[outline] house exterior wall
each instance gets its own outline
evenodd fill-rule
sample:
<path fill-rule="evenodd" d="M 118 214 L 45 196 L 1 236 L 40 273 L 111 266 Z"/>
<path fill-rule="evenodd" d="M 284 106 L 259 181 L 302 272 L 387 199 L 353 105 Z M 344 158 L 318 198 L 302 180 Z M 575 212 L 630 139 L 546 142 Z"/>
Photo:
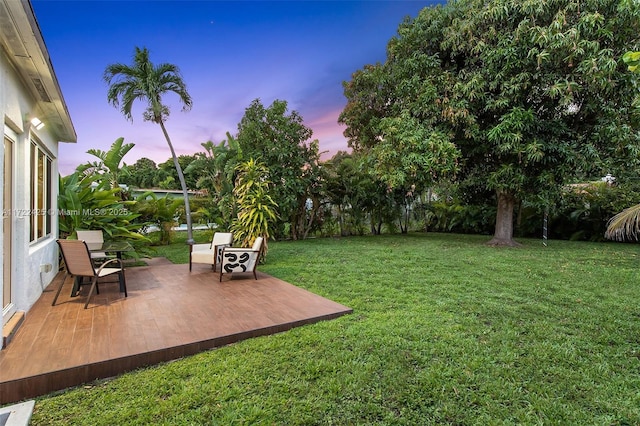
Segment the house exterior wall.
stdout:
<path fill-rule="evenodd" d="M 29 123 L 30 118 L 36 116 L 37 103 L 26 88 L 22 79 L 12 64 L 5 50 L 0 48 L 0 115 L 3 119 L 4 136 L 8 136 L 13 142 L 13 189 L 12 199 L 13 209 L 2 214 L 9 214 L 12 228 L 12 261 L 11 282 L 13 309 L 27 312 L 55 277 L 58 270 L 58 254 L 56 242 L 57 232 L 57 210 L 58 142 L 48 130 L 46 124 L 44 128 L 37 130 Z M 51 186 L 51 195 L 54 208 L 52 212 L 46 212 L 52 215 L 51 233 L 35 242 L 30 242 L 30 226 L 31 188 L 32 178 L 30 174 L 31 140 L 35 140 L 49 154 L 52 161 L 52 176 L 57 180 Z M 4 148 L 0 150 L 0 165 L 3 169 L 0 177 L 3 181 L 1 196 L 4 196 L 5 187 L 4 178 Z M 4 241 L 4 231 L 0 227 L 0 233 Z M 3 315 L 3 321 L 7 320 L 10 315 Z M 3 259 L 7 255 L 1 247 Z M 0 306 L 5 306 L 4 300 Z M 3 296 L 0 292 L 0 301 Z"/>

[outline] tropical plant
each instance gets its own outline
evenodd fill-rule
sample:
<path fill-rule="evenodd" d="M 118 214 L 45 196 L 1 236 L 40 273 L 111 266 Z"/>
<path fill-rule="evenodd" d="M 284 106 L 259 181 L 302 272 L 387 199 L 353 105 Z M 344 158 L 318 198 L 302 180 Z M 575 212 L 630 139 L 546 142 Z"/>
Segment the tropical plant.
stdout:
<path fill-rule="evenodd" d="M 108 65 L 105 70 L 103 78 L 109 86 L 108 95 L 108 100 L 114 107 L 119 108 L 126 119 L 133 121 L 132 108 L 134 101 L 142 100 L 147 102 L 147 108 L 142 116 L 144 120 L 159 124 L 169 147 L 182 189 L 184 198 L 187 227 L 187 244 L 192 245 L 194 242 L 192 234 L 191 214 L 187 188 L 183 172 L 165 125 L 170 112 L 168 107 L 162 103 L 162 96 L 168 93 L 176 94 L 183 106 L 183 111 L 189 110 L 193 104 L 177 66 L 167 63 L 155 65 L 149 60 L 149 51 L 145 48 L 141 49 L 136 46 L 132 66 L 119 63 Z"/>
<path fill-rule="evenodd" d="M 640 203 L 624 210 L 612 217 L 608 223 L 607 229 L 605 233 L 605 238 L 618 240 L 620 241 L 629 238 L 637 240 L 640 229 Z M 640 52 L 636 51 L 630 51 L 623 55 L 623 61 L 628 65 L 628 70 L 634 73 L 640 73 Z"/>
<path fill-rule="evenodd" d="M 629 71 L 636 73 L 640 73 L 640 51 L 629 51 L 624 54 L 622 59 L 627 65 Z"/>
<path fill-rule="evenodd" d="M 121 166 L 124 156 L 136 145 L 133 143 L 124 143 L 124 138 L 120 137 L 114 141 L 109 150 L 105 151 L 93 148 L 88 150 L 87 153 L 96 157 L 100 160 L 96 162 L 89 162 L 83 165 L 78 166 L 76 170 L 87 175 L 92 174 L 98 175 L 99 180 L 106 180 L 112 189 L 119 188 L 121 175 L 128 175 L 128 169 L 126 165 Z M 122 190 L 120 193 L 122 200 L 127 199 Z"/>
<path fill-rule="evenodd" d="M 375 164 L 372 156 L 339 152 L 330 160 L 323 164 L 326 175 L 325 182 L 325 188 L 327 200 L 334 205 L 341 235 L 363 235 L 366 231 L 368 226 L 371 233 L 376 235 L 381 233 L 383 224 L 390 224 L 395 221 L 402 220 L 402 208 L 405 204 L 407 192 L 400 190 L 390 191 L 388 186 L 374 171 Z"/>
<path fill-rule="evenodd" d="M 237 201 L 238 209 L 238 215 L 231 228 L 234 234 L 234 239 L 240 246 L 247 247 L 251 246 L 257 237 L 264 237 L 262 260 L 267 251 L 267 243 L 271 233 L 272 224 L 277 218 L 277 205 L 270 195 L 271 183 L 268 179 L 269 171 L 264 164 L 251 159 L 237 166 L 238 177 L 233 191 Z"/>
<path fill-rule="evenodd" d="M 236 215 L 235 199 L 233 195 L 236 167 L 244 156 L 237 140 L 227 131 L 227 139 L 215 145 L 211 140 L 201 144 L 205 150 L 185 169 L 185 173 L 190 173 L 198 177 L 196 184 L 197 188 L 206 189 L 219 215 L 213 214 L 221 219 L 219 225 L 224 229 L 228 229 Z"/>
<path fill-rule="evenodd" d="M 640 233 L 640 203 L 626 209 L 612 217 L 608 224 L 605 234 L 605 238 L 621 241 L 629 238 L 637 240 Z"/>
<path fill-rule="evenodd" d="M 183 200 L 179 198 L 171 198 L 168 194 L 163 197 L 159 197 L 154 193 L 149 191 L 137 196 L 136 203 L 134 209 L 146 223 L 154 225 L 159 229 L 159 243 L 165 245 L 172 244 L 173 228 L 177 223 L 178 211 L 183 204 Z"/>
<path fill-rule="evenodd" d="M 107 181 L 99 182 L 100 175 L 86 175 L 78 171 L 70 175 L 59 178 L 58 206 L 59 210 L 58 224 L 61 238 L 74 237 L 76 229 L 99 229 L 103 231 L 106 239 L 123 239 L 135 242 L 149 242 L 146 238 L 137 232 L 140 227 L 139 215 L 131 211 L 135 201 L 122 201 L 119 196 L 120 188 L 109 188 Z"/>
<path fill-rule="evenodd" d="M 357 234 L 352 225 L 356 225 L 363 222 L 366 212 L 362 209 L 358 203 L 359 198 L 358 195 L 363 188 L 366 175 L 362 173 L 357 161 L 353 156 L 342 151 L 340 151 L 333 156 L 330 160 L 325 162 L 323 166 L 327 174 L 325 185 L 327 201 L 332 208 L 333 212 L 328 211 L 336 220 L 338 235 L 345 236 Z M 333 226 L 332 222 L 328 225 Z"/>

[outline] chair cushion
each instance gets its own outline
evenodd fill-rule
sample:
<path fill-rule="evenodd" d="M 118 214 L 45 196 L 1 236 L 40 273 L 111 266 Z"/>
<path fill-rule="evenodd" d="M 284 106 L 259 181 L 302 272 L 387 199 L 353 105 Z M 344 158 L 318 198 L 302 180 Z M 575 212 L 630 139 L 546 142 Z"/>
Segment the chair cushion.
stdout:
<path fill-rule="evenodd" d="M 76 230 L 77 240 L 83 240 L 88 243 L 103 243 L 104 241 L 103 232 L 100 230 Z"/>
<path fill-rule="evenodd" d="M 123 271 L 119 268 L 110 268 L 106 267 L 108 268 L 103 268 L 100 272 L 98 276 L 101 277 L 102 277 L 115 273 L 117 273 Z"/>
<path fill-rule="evenodd" d="M 233 242 L 233 233 L 216 232 L 213 237 L 211 246 L 220 245 L 231 245 Z"/>

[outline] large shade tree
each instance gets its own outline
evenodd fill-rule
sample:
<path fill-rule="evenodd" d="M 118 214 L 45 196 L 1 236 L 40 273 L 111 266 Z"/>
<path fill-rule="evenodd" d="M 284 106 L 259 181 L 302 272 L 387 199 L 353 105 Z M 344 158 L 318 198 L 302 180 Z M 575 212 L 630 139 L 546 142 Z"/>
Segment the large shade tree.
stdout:
<path fill-rule="evenodd" d="M 187 226 L 187 244 L 193 244 L 191 216 L 187 187 L 182 169 L 177 157 L 171 140 L 165 126 L 165 122 L 169 115 L 169 109 L 162 101 L 163 96 L 170 93 L 176 94 L 185 112 L 192 107 L 192 100 L 186 88 L 178 67 L 172 64 L 166 63 L 155 65 L 150 61 L 149 52 L 146 48 L 135 47 L 135 51 L 132 65 L 117 63 L 106 66 L 104 74 L 104 79 L 109 86 L 108 93 L 108 101 L 120 110 L 126 119 L 133 121 L 132 108 L 135 101 L 139 100 L 147 103 L 147 107 L 143 115 L 143 120 L 154 122 L 160 126 L 170 150 L 183 193 Z"/>
<path fill-rule="evenodd" d="M 181 183 L 179 175 L 173 159 L 168 159 L 167 161 L 158 164 L 159 175 L 161 176 L 165 182 L 165 189 L 181 189 Z M 199 153 L 189 155 L 185 154 L 177 156 L 177 160 L 184 177 L 185 184 L 188 190 L 197 188 L 197 181 L 199 177 L 196 173 L 190 171 L 189 167 L 198 157 L 201 154 Z"/>
<path fill-rule="evenodd" d="M 132 165 L 128 167 L 128 174 L 122 182 L 140 188 L 152 188 L 157 186 L 159 180 L 158 177 L 158 167 L 154 161 L 145 157 L 139 159 Z"/>
<path fill-rule="evenodd" d="M 320 206 L 318 199 L 321 186 L 321 169 L 319 165 L 319 144 L 317 140 L 310 141 L 312 130 L 304 125 L 302 117 L 295 111 L 288 112 L 287 101 L 276 100 L 268 107 L 263 106 L 259 99 L 255 99 L 246 110 L 238 126 L 237 141 L 245 159 L 253 158 L 268 167 L 270 178 L 274 185 L 273 197 L 279 208 L 280 219 L 276 236 L 282 236 L 287 233 L 294 239 L 304 238 L 312 227 L 315 216 Z M 308 200 L 314 200 L 309 209 Z M 288 227 L 288 232 L 284 231 Z"/>
<path fill-rule="evenodd" d="M 562 184 L 572 179 L 591 176 L 638 164 L 638 116 L 628 101 L 633 95 L 635 76 L 624 72 L 624 65 L 618 60 L 626 50 L 638 45 L 640 7 L 632 0 L 460 0 L 441 6 L 423 9 L 416 18 L 401 23 L 396 36 L 388 44 L 386 62 L 359 70 L 344 87 L 348 102 L 340 120 L 348 126 L 346 134 L 355 150 L 378 150 L 391 124 L 397 121 L 396 144 L 402 151 L 395 156 L 424 156 L 429 150 L 418 150 L 402 142 L 409 129 L 424 140 L 428 137 L 445 148 L 434 153 L 451 153 L 440 141 L 444 137 L 453 142 L 461 154 L 458 176 L 465 184 L 494 194 L 498 206 L 493 244 L 513 246 L 514 208 L 521 199 L 536 200 L 542 204 L 549 203 Z M 424 165 L 432 167 L 435 157 Z M 387 162 L 385 156 L 378 156 L 383 164 Z M 446 163 L 450 158 L 445 155 L 440 160 Z"/>

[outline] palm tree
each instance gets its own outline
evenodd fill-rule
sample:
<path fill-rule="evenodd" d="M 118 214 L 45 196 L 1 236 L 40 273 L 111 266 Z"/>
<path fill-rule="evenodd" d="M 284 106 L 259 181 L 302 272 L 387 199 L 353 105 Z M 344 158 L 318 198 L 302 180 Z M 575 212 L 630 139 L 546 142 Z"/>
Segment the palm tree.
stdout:
<path fill-rule="evenodd" d="M 205 150 L 185 169 L 185 173 L 198 175 L 197 188 L 204 188 L 209 192 L 212 201 L 220 213 L 221 225 L 225 228 L 230 227 L 236 215 L 236 203 L 233 195 L 234 179 L 236 173 L 236 165 L 242 161 L 242 150 L 238 142 L 230 133 L 226 132 L 227 139 L 216 145 L 211 140 L 200 144 Z"/>
<path fill-rule="evenodd" d="M 139 100 L 147 101 L 148 106 L 143 115 L 144 120 L 159 124 L 170 149 L 183 192 L 188 235 L 187 244 L 193 245 L 191 214 L 186 184 L 182 170 L 164 123 L 169 115 L 169 108 L 162 103 L 162 95 L 172 92 L 178 95 L 180 101 L 183 105 L 182 111 L 188 111 L 192 105 L 192 100 L 181 77 L 178 67 L 172 64 L 164 63 L 155 66 L 149 59 L 149 51 L 145 48 L 141 49 L 135 46 L 134 62 L 132 66 L 119 63 L 108 65 L 104 73 L 104 80 L 109 84 L 108 101 L 121 111 L 126 119 L 133 121 L 131 112 L 134 101 Z"/>
<path fill-rule="evenodd" d="M 612 217 L 608 223 L 607 229 L 605 233 L 605 238 L 622 241 L 628 238 L 637 240 L 640 233 L 640 203 L 626 209 Z M 629 72 L 640 73 L 640 51 L 629 51 L 623 55 L 622 59 L 627 64 Z"/>
<path fill-rule="evenodd" d="M 605 233 L 605 238 L 614 240 L 623 241 L 626 239 L 633 239 L 638 240 L 638 236 L 640 235 L 640 204 L 637 204 L 622 211 L 610 219 L 607 229 Z"/>

